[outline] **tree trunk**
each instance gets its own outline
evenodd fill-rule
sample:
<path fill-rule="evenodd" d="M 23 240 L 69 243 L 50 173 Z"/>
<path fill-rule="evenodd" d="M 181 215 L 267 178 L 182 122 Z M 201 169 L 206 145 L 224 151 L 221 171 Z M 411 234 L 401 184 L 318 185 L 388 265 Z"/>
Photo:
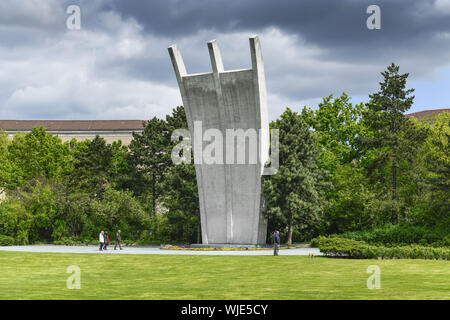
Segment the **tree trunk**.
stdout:
<path fill-rule="evenodd" d="M 293 215 L 292 210 L 290 216 L 289 220 L 288 237 L 287 243 L 288 245 L 292 245 L 292 241 L 293 227 Z"/>
<path fill-rule="evenodd" d="M 156 200 L 157 195 L 156 194 L 156 187 L 155 174 L 152 174 L 153 179 L 152 184 L 152 190 L 153 210 L 153 214 L 156 214 L 157 201 Z"/>
<path fill-rule="evenodd" d="M 398 223 L 397 206 L 397 186 L 396 182 L 397 178 L 396 169 L 397 169 L 396 162 L 394 159 L 392 166 L 392 198 L 393 202 L 392 213 L 392 224 L 395 225 Z"/>

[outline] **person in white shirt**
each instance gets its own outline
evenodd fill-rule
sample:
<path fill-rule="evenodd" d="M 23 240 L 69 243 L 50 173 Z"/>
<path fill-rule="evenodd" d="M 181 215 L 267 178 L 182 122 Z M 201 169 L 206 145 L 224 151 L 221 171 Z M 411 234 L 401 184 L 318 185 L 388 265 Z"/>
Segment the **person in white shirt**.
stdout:
<path fill-rule="evenodd" d="M 104 232 L 102 230 L 99 236 L 100 247 L 99 249 L 101 252 L 104 245 L 104 234 L 103 236 Z"/>

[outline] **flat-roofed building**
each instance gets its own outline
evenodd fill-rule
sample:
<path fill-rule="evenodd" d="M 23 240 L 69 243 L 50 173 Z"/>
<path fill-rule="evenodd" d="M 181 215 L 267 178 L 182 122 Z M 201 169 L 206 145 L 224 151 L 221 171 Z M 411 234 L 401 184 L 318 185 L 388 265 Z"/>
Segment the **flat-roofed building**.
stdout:
<path fill-rule="evenodd" d="M 425 110 L 417 112 L 406 114 L 405 116 L 410 118 L 425 119 L 433 118 L 437 115 L 441 113 L 448 112 L 450 112 L 450 108 L 445 108 L 441 109 L 437 109 Z"/>
<path fill-rule="evenodd" d="M 38 128 L 42 126 L 48 132 L 59 136 L 63 142 L 72 140 L 74 138 L 79 141 L 89 139 L 93 139 L 97 135 L 104 138 L 108 144 L 115 141 L 121 140 L 124 145 L 128 145 L 131 141 L 133 132 L 140 133 L 143 131 L 143 126 L 145 121 L 141 120 L 0 120 L 0 130 L 6 131 L 11 139 L 18 131 L 26 133 L 29 132 L 34 128 Z"/>

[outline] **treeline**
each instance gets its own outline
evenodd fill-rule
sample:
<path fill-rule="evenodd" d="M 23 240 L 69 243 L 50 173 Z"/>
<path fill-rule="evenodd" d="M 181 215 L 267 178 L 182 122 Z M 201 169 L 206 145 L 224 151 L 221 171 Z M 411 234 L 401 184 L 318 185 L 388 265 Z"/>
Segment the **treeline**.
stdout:
<path fill-rule="evenodd" d="M 418 120 L 405 117 L 404 113 L 410 108 L 413 102 L 412 90 L 406 90 L 407 74 L 399 74 L 398 66 L 392 65 L 383 73 L 384 80 L 380 84 L 380 91 L 371 95 L 368 104 L 352 104 L 346 93 L 340 97 L 326 96 L 315 111 L 306 107 L 298 113 L 288 109 L 269 126 L 280 130 L 280 166 L 278 174 L 262 178 L 269 238 L 274 229 L 281 231 L 282 240 L 289 243 L 309 240 L 320 235 L 370 231 L 375 228 L 382 229 L 393 225 L 402 232 L 413 226 L 433 233 L 433 242 L 450 234 L 449 169 L 449 151 L 450 117 L 448 113 L 442 113 L 432 119 Z M 68 241 L 95 242 L 101 229 L 113 234 L 120 228 L 124 238 L 137 243 L 188 243 L 201 242 L 198 196 L 194 164 L 173 165 L 170 154 L 176 142 L 170 141 L 173 130 L 187 127 L 184 109 L 178 106 L 164 119 L 154 118 L 144 124 L 143 133 L 134 133 L 130 146 L 123 146 L 119 141 L 108 145 L 103 138 L 97 137 L 93 140 L 62 142 L 59 138 L 45 132 L 44 128 L 36 128 L 30 133 L 18 133 L 9 141 L 5 132 L 0 134 L 0 189 L 4 197 L 0 204 L 0 241 L 19 244 Z"/>
<path fill-rule="evenodd" d="M 265 177 L 264 189 L 268 207 L 269 228 L 281 230 L 286 242 L 308 240 L 317 236 L 356 231 L 370 232 L 373 228 L 388 228 L 393 239 L 409 230 L 408 226 L 421 226 L 420 230 L 431 230 L 437 238 L 444 239 L 450 232 L 450 162 L 449 153 L 450 113 L 442 113 L 433 118 L 421 120 L 405 117 L 404 113 L 409 110 L 413 102 L 412 89 L 406 89 L 407 74 L 399 74 L 399 67 L 392 63 L 383 74 L 379 92 L 370 95 L 369 103 L 353 105 L 346 93 L 337 98 L 327 96 L 315 111 L 305 107 L 299 114 L 287 109 L 278 120 L 272 123 L 272 127 L 280 129 L 280 175 Z M 389 225 L 396 225 L 393 232 Z"/>
<path fill-rule="evenodd" d="M 35 128 L 29 133 L 18 133 L 9 141 L 5 132 L 0 133 L 0 189 L 4 198 L 0 203 L 0 242 L 22 244 L 42 242 L 95 242 L 101 229 L 113 234 L 120 228 L 124 240 L 138 243 L 165 242 L 199 242 L 199 212 L 194 165 L 173 165 L 170 156 L 174 143 L 170 140 L 172 131 L 179 128 L 188 128 L 183 107 L 178 107 L 164 120 L 154 118 L 147 122 L 142 133 L 134 135 L 130 146 L 123 146 L 120 141 L 109 144 L 99 136 L 92 140 L 63 142 L 57 136 L 47 133 L 44 128 Z"/>

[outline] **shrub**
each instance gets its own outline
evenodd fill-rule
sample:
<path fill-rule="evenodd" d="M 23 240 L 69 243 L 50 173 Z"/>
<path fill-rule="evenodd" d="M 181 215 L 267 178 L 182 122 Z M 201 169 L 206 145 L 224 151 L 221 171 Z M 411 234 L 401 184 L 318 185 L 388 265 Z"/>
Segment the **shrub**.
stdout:
<path fill-rule="evenodd" d="M 111 241 L 113 241 L 116 230 L 120 230 L 124 238 L 130 240 L 137 240 L 141 236 L 142 230 L 148 229 L 150 222 L 149 217 L 137 200 L 133 196 L 131 192 L 125 191 L 118 191 L 108 187 L 103 194 L 103 199 L 92 201 L 88 218 L 91 220 L 87 223 L 83 236 L 97 237 L 101 230 L 108 231 Z"/>
<path fill-rule="evenodd" d="M 96 246 L 100 243 L 96 242 L 99 240 L 95 240 L 86 238 L 68 237 L 64 237 L 59 240 L 55 240 L 52 242 L 54 245 L 58 245 L 77 246 L 81 246 L 96 245 Z"/>
<path fill-rule="evenodd" d="M 318 238 L 319 243 L 319 247 L 320 251 L 326 255 L 335 256 L 342 256 L 355 257 L 357 258 L 362 257 L 362 249 L 367 246 L 364 242 L 350 239 L 335 237 L 328 237 L 330 238 L 322 237 Z"/>
<path fill-rule="evenodd" d="M 135 245 L 135 241 L 131 240 L 121 240 L 121 243 L 126 246 L 131 246 Z"/>
<path fill-rule="evenodd" d="M 18 199 L 14 198 L 10 198 L 0 203 L 0 234 L 14 238 L 14 243 L 20 245 L 24 245 L 29 243 L 29 230 L 32 223 L 32 218 L 31 214 L 27 211 L 23 205 Z"/>
<path fill-rule="evenodd" d="M 424 246 L 432 244 L 443 240 L 450 236 L 438 231 L 431 230 L 425 227 L 409 225 L 410 224 L 403 224 L 393 225 L 389 224 L 384 226 L 378 227 L 371 230 L 348 232 L 339 235 L 339 237 L 362 241 L 375 245 L 392 246 L 419 244 Z"/>
<path fill-rule="evenodd" d="M 14 245 L 15 241 L 12 237 L 4 235 L 0 235 L 0 246 L 10 246 Z"/>
<path fill-rule="evenodd" d="M 319 240 L 318 238 L 315 238 L 311 239 L 310 243 L 311 247 L 318 248 L 319 246 Z"/>
<path fill-rule="evenodd" d="M 318 237 L 319 249 L 327 256 L 331 256 L 368 259 L 375 258 L 383 258 L 390 259 L 394 258 L 417 259 L 439 259 L 450 260 L 450 248 L 446 247 L 435 247 L 415 245 L 387 247 L 370 245 L 363 241 L 360 241 L 332 236 L 334 237 Z"/>
<path fill-rule="evenodd" d="M 137 242 L 136 240 L 136 244 L 139 245 L 160 245 L 161 242 L 157 239 L 155 239 L 154 234 L 149 230 L 142 232 L 141 236 Z"/>

